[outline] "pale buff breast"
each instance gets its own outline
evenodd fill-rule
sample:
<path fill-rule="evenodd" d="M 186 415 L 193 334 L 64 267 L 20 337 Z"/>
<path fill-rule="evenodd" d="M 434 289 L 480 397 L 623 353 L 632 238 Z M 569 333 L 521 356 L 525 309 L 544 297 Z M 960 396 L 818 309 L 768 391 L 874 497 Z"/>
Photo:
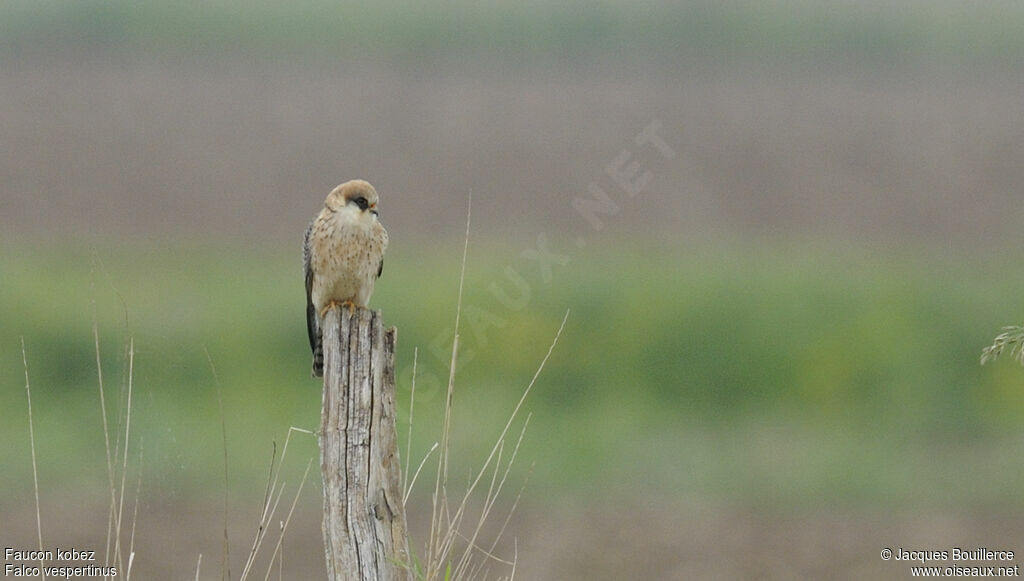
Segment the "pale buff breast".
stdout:
<path fill-rule="evenodd" d="M 351 301 L 357 305 L 366 306 L 372 294 L 382 256 L 387 245 L 387 234 L 377 221 L 367 222 L 345 220 L 344 216 L 324 211 L 315 221 L 311 260 L 314 273 L 310 298 L 319 313 L 331 300 L 339 302 Z"/>

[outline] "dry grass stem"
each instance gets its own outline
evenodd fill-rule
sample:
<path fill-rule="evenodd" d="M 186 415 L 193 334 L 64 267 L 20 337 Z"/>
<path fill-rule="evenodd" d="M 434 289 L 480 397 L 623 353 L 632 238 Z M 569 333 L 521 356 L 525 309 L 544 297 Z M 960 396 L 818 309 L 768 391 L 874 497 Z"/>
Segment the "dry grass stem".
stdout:
<path fill-rule="evenodd" d="M 129 558 L 128 569 L 126 573 L 126 579 L 130 579 L 131 572 L 135 554 L 134 545 L 139 504 L 140 504 L 142 480 L 143 452 L 144 448 L 142 439 L 140 437 L 139 450 L 137 482 L 135 500 L 133 511 L 132 522 L 129 546 Z"/>
<path fill-rule="evenodd" d="M 430 530 L 425 549 L 426 559 L 424 571 L 416 571 L 417 576 L 428 581 L 470 580 L 485 576 L 490 572 L 489 563 L 510 567 L 514 578 L 517 552 L 511 561 L 495 556 L 495 549 L 506 529 L 510 518 L 521 497 L 521 488 L 509 514 L 502 523 L 497 535 L 487 547 L 480 544 L 479 538 L 505 485 L 522 443 L 530 418 L 525 421 L 509 457 L 505 460 L 506 438 L 526 399 L 548 361 L 565 327 L 569 314 L 567 310 L 546 354 L 514 407 L 482 466 L 469 480 L 464 493 L 457 506 L 449 504 L 449 461 L 455 381 L 460 341 L 460 324 L 471 221 L 471 194 L 467 208 L 466 229 L 460 273 L 458 297 L 440 444 L 435 444 L 427 454 L 409 483 L 405 487 L 403 502 L 407 499 L 426 460 L 436 447 L 440 447 L 435 484 L 431 500 Z M 471 500 L 489 473 L 489 480 L 478 517 L 469 535 L 462 534 L 462 529 Z M 458 556 L 454 555 L 456 544 L 465 543 L 465 548 Z M 415 360 L 413 383 L 415 386 Z M 410 434 L 412 412 L 410 408 Z M 405 473 L 408 479 L 408 462 Z"/>
<path fill-rule="evenodd" d="M 128 461 L 128 443 L 130 436 L 133 383 L 134 363 L 134 338 L 129 338 L 128 357 L 127 401 L 124 414 L 125 420 L 123 453 L 122 458 L 120 487 L 118 493 L 118 506 L 115 524 L 114 546 L 117 565 L 122 570 L 126 570 L 125 563 L 123 558 L 121 542 L 125 492 Z"/>
<path fill-rule="evenodd" d="M 446 554 L 447 550 L 440 545 L 442 525 L 447 529 L 451 528 L 452 521 L 448 511 L 447 494 L 449 444 L 454 386 L 459 340 L 459 334 L 465 275 L 470 235 L 472 195 L 472 191 L 468 193 L 466 227 L 463 254 L 461 262 L 455 323 L 445 403 L 441 445 L 432 504 L 431 531 L 430 529 L 428 555 Z M 441 563 L 432 563 L 428 561 L 427 578 L 431 579 L 440 574 L 440 569 L 435 569 L 432 565 L 439 567 Z"/>
<path fill-rule="evenodd" d="M 311 458 L 308 462 L 302 479 L 293 499 L 290 509 L 283 523 L 280 528 L 280 533 L 273 553 L 270 560 L 271 562 L 264 579 L 264 581 L 268 580 L 273 568 L 273 564 L 274 560 L 280 552 L 285 533 L 298 501 L 307 478 L 313 459 Z"/>
<path fill-rule="evenodd" d="M 410 488 L 409 477 L 409 472 L 411 456 L 411 450 L 416 384 L 416 377 L 418 362 L 418 346 L 414 350 L 414 358 L 412 372 L 410 395 L 409 414 L 407 436 L 406 457 L 405 466 L 403 472 L 403 483 L 402 487 L 403 493 L 403 507 L 405 506 Z M 422 462 L 420 467 L 422 468 Z"/>
<path fill-rule="evenodd" d="M 295 432 L 311 435 L 315 435 L 313 431 L 291 426 L 286 437 L 280 458 L 277 460 L 277 448 L 276 441 L 273 445 L 272 455 L 261 515 L 253 542 L 239 581 L 244 581 L 251 572 L 267 532 L 269 524 L 273 519 L 276 513 L 287 483 L 280 481 L 280 473 L 281 467 L 286 459 L 291 435 Z M 292 507 L 285 522 L 285 527 L 281 528 L 277 546 L 282 542 L 286 527 L 308 474 L 311 459 L 293 501 Z M 274 556 L 272 556 L 270 567 L 267 572 L 268 578 L 272 567 Z M 279 551 L 275 548 L 274 555 Z"/>
<path fill-rule="evenodd" d="M 475 531 L 472 538 L 468 542 L 468 547 L 457 570 L 465 570 L 469 563 L 471 554 L 468 548 L 475 548 L 490 559 L 506 565 L 514 564 L 501 559 L 494 556 L 495 548 L 503 535 L 521 497 L 523 488 L 521 487 L 507 515 L 489 547 L 485 550 L 476 546 L 476 540 L 494 505 L 498 498 L 518 454 L 519 449 L 525 435 L 532 414 L 528 414 L 510 458 L 500 479 L 495 489 L 495 483 L 493 478 Z M 477 577 L 486 560 L 480 562 L 476 568 L 468 574 L 471 579 Z M 499 450 L 499 457 L 495 464 L 495 476 L 501 463 Z"/>
<path fill-rule="evenodd" d="M 94 349 L 96 361 L 102 426 L 103 429 L 108 480 L 108 488 L 111 494 L 108 512 L 107 535 L 105 549 L 104 565 L 109 567 L 113 529 L 114 511 L 116 504 L 116 492 L 114 472 L 109 433 L 109 421 L 107 415 L 102 367 L 100 344 L 98 329 L 98 318 L 95 297 L 92 301 L 93 311 L 93 329 Z"/>
<path fill-rule="evenodd" d="M 490 572 L 486 563 L 494 563 L 515 568 L 515 562 L 497 558 L 494 551 L 507 526 L 511 513 L 506 518 L 493 542 L 485 549 L 479 545 L 478 539 L 503 489 L 524 437 L 531 415 L 527 416 L 508 461 L 504 461 L 505 443 L 508 433 L 519 414 L 526 399 L 547 363 L 563 331 L 569 315 L 567 310 L 549 347 L 533 376 L 521 395 L 482 466 L 469 483 L 457 507 L 450 512 L 447 487 L 448 481 L 443 462 L 439 461 L 438 470 L 439 475 L 435 487 L 430 537 L 428 541 L 427 560 L 424 578 L 431 581 L 435 579 L 475 579 Z M 484 497 L 481 511 L 472 531 L 468 537 L 460 533 L 472 497 L 488 473 L 490 473 L 489 485 Z M 465 541 L 466 547 L 453 563 L 453 552 L 457 541 Z M 451 411 L 451 398 L 446 401 L 445 416 L 450 421 Z M 453 369 L 457 361 L 457 334 L 453 346 Z M 517 506 L 522 493 L 521 489 L 511 510 Z M 442 443 L 441 455 L 446 455 L 448 451 Z M 483 555 L 483 560 L 474 560 L 475 555 Z M 449 394 L 454 389 L 450 385 Z M 449 380 L 453 382 L 453 373 Z"/>
<path fill-rule="evenodd" d="M 112 447 L 110 435 L 110 421 L 108 417 L 101 354 L 96 301 L 92 298 L 94 351 L 97 367 L 97 374 L 106 461 L 110 498 L 104 559 L 104 567 L 115 563 L 126 577 L 130 577 L 134 554 L 130 552 L 134 542 L 136 518 L 133 516 L 128 565 L 125 564 L 122 552 L 121 541 L 124 496 L 126 491 L 127 462 L 130 427 L 134 353 L 134 344 L 130 334 L 128 307 L 123 295 L 111 284 L 111 290 L 117 295 L 122 309 L 126 334 L 129 338 L 125 360 L 127 381 L 121 395 L 120 410 L 118 417 L 119 427 Z M 114 460 L 123 453 L 120 490 L 117 485 L 117 469 Z M 99 258 L 94 252 L 92 262 L 92 272 L 104 268 Z M 141 485 L 141 463 L 137 491 L 135 512 L 137 512 L 138 496 Z M 92 285 L 95 298 L 95 280 Z"/>
<path fill-rule="evenodd" d="M 36 516 L 37 531 L 40 553 L 44 552 L 43 545 L 41 521 L 41 512 L 36 454 L 34 438 L 33 415 L 31 401 L 31 392 L 27 359 L 24 337 L 20 337 L 25 379 L 26 383 L 25 385 L 27 400 L 29 428 L 31 460 L 32 464 L 34 488 Z M 44 561 L 40 558 L 40 568 L 43 572 L 42 577 L 45 581 L 45 577 Z"/>
<path fill-rule="evenodd" d="M 221 427 L 223 458 L 223 475 L 224 483 L 223 506 L 223 528 L 222 579 L 231 579 L 230 564 L 230 548 L 228 530 L 229 494 L 228 451 L 226 429 L 226 422 L 223 402 L 222 387 L 211 355 L 208 349 L 204 344 L 204 349 L 216 387 L 217 398 Z"/>
<path fill-rule="evenodd" d="M 439 447 L 439 443 L 435 442 L 425 455 L 421 461 L 411 481 L 405 491 L 403 497 L 403 508 L 406 504 L 410 493 L 421 471 L 432 453 Z"/>

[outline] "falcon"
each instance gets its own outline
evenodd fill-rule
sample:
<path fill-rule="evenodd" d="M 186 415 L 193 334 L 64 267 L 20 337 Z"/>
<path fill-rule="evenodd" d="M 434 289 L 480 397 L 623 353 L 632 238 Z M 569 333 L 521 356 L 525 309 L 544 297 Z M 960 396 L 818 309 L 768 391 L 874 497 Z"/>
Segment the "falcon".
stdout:
<path fill-rule="evenodd" d="M 327 195 L 323 208 L 306 229 L 303 248 L 305 284 L 307 303 L 306 317 L 309 340 L 313 355 L 312 376 L 323 377 L 322 323 L 327 311 L 334 306 L 348 306 L 350 313 L 357 306 L 363 307 L 367 305 L 383 266 L 383 255 L 388 244 L 388 234 L 379 220 L 377 191 L 367 181 L 356 179 L 341 184 Z"/>

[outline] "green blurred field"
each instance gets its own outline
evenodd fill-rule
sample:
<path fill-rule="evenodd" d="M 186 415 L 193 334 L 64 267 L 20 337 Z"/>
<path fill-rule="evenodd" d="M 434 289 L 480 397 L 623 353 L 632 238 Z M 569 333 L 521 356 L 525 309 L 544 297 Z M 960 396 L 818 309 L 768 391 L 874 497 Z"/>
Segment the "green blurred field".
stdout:
<path fill-rule="evenodd" d="M 1024 50 L 1024 9 L 1015 2 L 996 2 L 970 6 L 954 0 L 908 4 L 900 2 L 838 3 L 785 0 L 734 3 L 645 1 L 639 2 L 469 2 L 427 3 L 404 1 L 371 4 L 324 2 L 320 0 L 286 3 L 221 0 L 181 7 L 153 1 L 100 0 L 69 3 L 51 0 L 40 2 L 12 1 L 0 6 L 0 39 L 18 46 L 34 45 L 42 37 L 55 46 L 84 44 L 132 50 L 206 51 L 244 50 L 331 54 L 339 50 L 368 51 L 379 56 L 420 57 L 431 53 L 511 51 L 548 58 L 553 53 L 641 51 L 696 52 L 702 54 L 832 58 L 836 56 L 885 60 L 937 56 L 1010 62 Z"/>
<path fill-rule="evenodd" d="M 1009 264 L 795 246 L 770 248 L 612 249 L 577 254 L 545 284 L 537 267 L 506 247 L 470 248 L 461 336 L 464 365 L 457 372 L 455 459 L 463 472 L 478 466 L 544 354 L 566 309 L 572 310 L 564 334 L 526 405 L 532 417 L 516 471 L 521 480 L 531 468 L 530 493 L 544 497 L 636 490 L 764 507 L 845 505 L 949 507 L 1020 504 L 1024 463 L 1017 463 L 1024 406 L 1024 371 L 1008 360 L 981 369 L 977 356 L 994 334 L 1024 309 L 1024 280 Z M 223 392 L 232 487 L 261 488 L 274 440 L 281 444 L 289 426 L 316 428 L 319 405 L 318 383 L 310 378 L 298 256 L 182 244 L 176 248 L 75 248 L 70 255 L 43 249 L 5 249 L 0 267 L 2 410 L 0 465 L 5 465 L 4 498 L 27 498 L 31 488 L 25 392 L 19 338 L 24 337 L 31 381 L 41 485 L 45 488 L 104 486 L 106 481 L 92 327 L 95 308 L 109 411 L 115 417 L 125 374 L 127 340 L 135 341 L 132 434 L 142 444 L 147 485 L 175 495 L 203 495 L 222 488 L 222 451 L 216 386 L 207 351 Z M 390 257 L 372 303 L 399 329 L 400 424 L 406 420 L 413 350 L 418 347 L 419 382 L 412 458 L 417 460 L 439 436 L 439 414 L 457 295 L 459 247 Z M 514 298 L 519 294 L 503 273 L 511 265 L 529 285 L 529 301 L 517 312 L 502 305 L 489 290 L 494 283 Z M 303 458 L 316 454 L 313 440 L 300 438 L 292 452 Z"/>

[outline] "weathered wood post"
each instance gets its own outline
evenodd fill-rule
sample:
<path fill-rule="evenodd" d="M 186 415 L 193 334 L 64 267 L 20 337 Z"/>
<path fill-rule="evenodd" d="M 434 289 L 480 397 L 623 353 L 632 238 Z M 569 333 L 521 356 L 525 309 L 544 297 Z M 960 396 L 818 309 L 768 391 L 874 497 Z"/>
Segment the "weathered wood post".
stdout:
<path fill-rule="evenodd" d="M 348 307 L 335 307 L 328 311 L 323 325 L 324 381 L 320 443 L 324 496 L 323 532 L 329 581 L 410 581 L 407 529 L 402 499 L 400 467 L 396 433 L 394 354 L 396 331 L 394 327 L 384 329 L 378 312 L 358 307 L 351 315 Z"/>

